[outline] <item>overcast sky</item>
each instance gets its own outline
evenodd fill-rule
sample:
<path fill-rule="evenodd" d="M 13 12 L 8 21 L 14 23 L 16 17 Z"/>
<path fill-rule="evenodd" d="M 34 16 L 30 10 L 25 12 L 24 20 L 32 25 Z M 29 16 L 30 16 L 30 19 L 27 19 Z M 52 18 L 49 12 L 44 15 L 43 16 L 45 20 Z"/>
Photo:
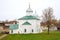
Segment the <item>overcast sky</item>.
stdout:
<path fill-rule="evenodd" d="M 36 9 L 38 15 L 40 16 L 44 13 L 41 12 L 46 8 L 51 7 L 54 9 L 54 14 L 56 19 L 60 19 L 60 0 L 0 0 L 0 20 L 11 20 L 20 18 L 24 16 L 25 14 L 26 16 L 26 11 L 29 5 L 29 1 L 31 6 L 31 7 L 34 12 L 35 12 Z"/>

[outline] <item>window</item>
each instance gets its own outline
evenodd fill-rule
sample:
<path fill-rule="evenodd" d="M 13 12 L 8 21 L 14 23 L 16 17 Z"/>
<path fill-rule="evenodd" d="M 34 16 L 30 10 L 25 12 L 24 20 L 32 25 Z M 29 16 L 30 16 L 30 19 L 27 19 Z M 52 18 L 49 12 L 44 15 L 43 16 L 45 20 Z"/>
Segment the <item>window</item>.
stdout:
<path fill-rule="evenodd" d="M 24 32 L 26 32 L 26 29 L 24 29 Z"/>
<path fill-rule="evenodd" d="M 33 28 L 32 31 L 33 33 Z"/>
<path fill-rule="evenodd" d="M 13 33 L 13 30 L 11 30 L 11 33 Z"/>

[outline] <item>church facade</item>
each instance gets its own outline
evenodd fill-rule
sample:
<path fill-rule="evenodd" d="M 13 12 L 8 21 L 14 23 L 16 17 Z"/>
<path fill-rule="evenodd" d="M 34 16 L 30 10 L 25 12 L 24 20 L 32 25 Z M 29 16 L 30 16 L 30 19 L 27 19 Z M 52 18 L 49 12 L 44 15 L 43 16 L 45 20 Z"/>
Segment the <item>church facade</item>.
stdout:
<path fill-rule="evenodd" d="M 40 24 L 40 19 L 36 16 L 33 15 L 33 11 L 30 7 L 30 4 L 29 7 L 26 11 L 26 16 L 23 17 L 18 19 L 19 23 L 17 24 L 11 24 L 10 27 L 10 32 L 8 33 L 13 34 L 17 33 L 16 34 L 20 33 L 18 34 L 22 34 L 35 33 L 41 33 L 42 31 Z"/>

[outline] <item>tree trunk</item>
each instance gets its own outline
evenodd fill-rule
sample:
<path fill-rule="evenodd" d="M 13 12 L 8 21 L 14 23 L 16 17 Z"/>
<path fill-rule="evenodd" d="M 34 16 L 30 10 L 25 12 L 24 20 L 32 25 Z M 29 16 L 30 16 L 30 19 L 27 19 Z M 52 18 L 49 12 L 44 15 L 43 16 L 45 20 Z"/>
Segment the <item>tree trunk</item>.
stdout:
<path fill-rule="evenodd" d="M 48 26 L 48 35 L 49 33 L 49 24 Z"/>

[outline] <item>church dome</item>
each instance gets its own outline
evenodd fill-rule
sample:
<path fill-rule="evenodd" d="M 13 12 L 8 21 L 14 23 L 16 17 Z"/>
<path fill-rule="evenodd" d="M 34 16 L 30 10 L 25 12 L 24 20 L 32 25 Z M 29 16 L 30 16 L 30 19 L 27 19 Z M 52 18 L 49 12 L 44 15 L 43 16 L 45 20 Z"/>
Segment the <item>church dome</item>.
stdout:
<path fill-rule="evenodd" d="M 25 11 L 28 12 L 32 12 L 34 11 L 30 8 L 29 8 Z"/>
<path fill-rule="evenodd" d="M 34 11 L 30 8 L 30 4 L 29 3 L 29 8 L 25 11 L 28 12 L 32 12 Z"/>

